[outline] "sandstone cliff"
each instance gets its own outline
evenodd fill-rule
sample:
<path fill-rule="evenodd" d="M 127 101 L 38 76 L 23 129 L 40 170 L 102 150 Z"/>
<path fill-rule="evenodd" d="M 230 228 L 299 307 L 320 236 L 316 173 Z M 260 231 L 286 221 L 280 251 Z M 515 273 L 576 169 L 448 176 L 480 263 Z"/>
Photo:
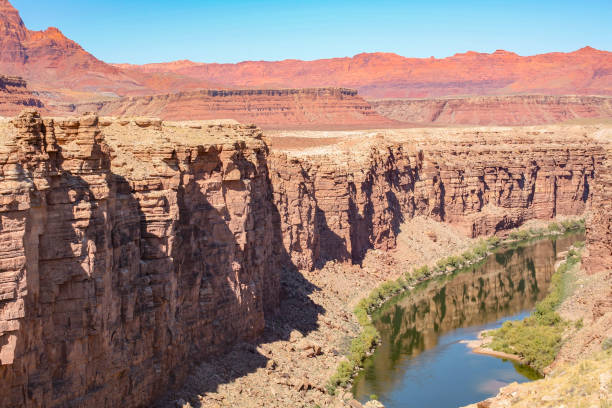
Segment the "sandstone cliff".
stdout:
<path fill-rule="evenodd" d="M 66 111 L 79 113 L 93 111 L 102 115 L 117 116 L 154 116 L 169 120 L 218 119 L 233 119 L 243 123 L 256 123 L 259 127 L 292 129 L 303 128 L 337 128 L 348 127 L 369 128 L 396 125 L 394 121 L 378 115 L 367 102 L 360 97 L 355 90 L 332 88 L 308 89 L 207 90 L 166 95 L 135 97 L 99 102 L 84 103 L 62 106 Z"/>
<path fill-rule="evenodd" d="M 257 129 L 239 125 L 227 126 L 204 125 L 201 129 L 163 126 L 154 121 L 99 122 L 96 116 L 54 121 L 40 119 L 37 114 L 27 113 L 10 123 L 0 122 L 1 152 L 0 260 L 0 400 L 3 407 L 34 406 L 63 406 L 134 407 L 150 401 L 184 376 L 191 360 L 217 353 L 237 340 L 256 338 L 264 327 L 264 312 L 274 309 L 278 300 L 278 273 L 273 233 L 274 219 L 266 165 L 266 148 Z"/>
<path fill-rule="evenodd" d="M 593 184 L 593 208 L 592 215 L 587 220 L 587 251 L 583 263 L 587 271 L 594 273 L 600 272 L 608 270 L 612 270 L 612 131 L 609 129 L 605 129 L 595 134 L 596 138 L 603 146 L 606 152 L 605 160 L 599 166 L 596 170 L 596 177 Z"/>
<path fill-rule="evenodd" d="M 282 132 L 270 139 L 273 151 L 269 163 L 276 204 L 281 215 L 282 235 L 285 247 L 297 266 L 311 269 L 330 259 L 344 259 L 359 262 L 368 248 L 387 249 L 394 247 L 400 223 L 405 219 L 420 215 L 455 224 L 470 236 L 486 235 L 517 226 L 530 219 L 549 219 L 557 215 L 580 215 L 590 204 L 595 165 L 601 163 L 603 155 L 601 147 L 584 136 L 584 128 L 576 127 L 557 127 L 552 131 L 540 128 L 411 129 L 380 132 L 320 132 L 296 133 Z M 301 136 L 312 141 L 309 146 L 290 147 Z"/>
<path fill-rule="evenodd" d="M 30 107 L 41 109 L 44 107 L 43 103 L 30 92 L 27 88 L 27 84 L 22 78 L 0 75 L 0 116 L 14 116 L 25 108 Z"/>
<path fill-rule="evenodd" d="M 0 121 L 0 239 L 4 243 L 0 254 L 0 399 L 5 406 L 115 406 L 134 407 L 149 403 L 171 386 L 181 383 L 190 368 L 190 363 L 221 352 L 238 341 L 255 339 L 263 330 L 266 318 L 277 309 L 280 298 L 307 292 L 310 287 L 294 275 L 301 288 L 280 290 L 280 280 L 296 268 L 310 269 L 331 259 L 360 262 L 367 248 L 394 248 L 400 222 L 419 214 L 458 225 L 470 236 L 493 233 L 534 218 L 546 219 L 558 214 L 579 214 L 591 204 L 593 173 L 602 167 L 603 149 L 587 136 L 594 131 L 583 127 L 468 129 L 419 129 L 385 132 L 301 132 L 273 134 L 266 139 L 272 146 L 271 154 L 260 130 L 252 126 L 196 122 L 174 123 L 142 118 L 114 120 L 88 115 L 75 119 L 42 119 L 35 112 L 26 112 L 10 122 Z M 282 147 L 305 139 L 308 148 Z M 294 311 L 307 299 L 289 299 Z M 312 319 L 298 327 L 314 325 Z"/>
<path fill-rule="evenodd" d="M 383 116 L 402 122 L 417 124 L 446 124 L 497 125 L 529 125 L 561 122 L 573 119 L 586 118 L 599 118 L 612 117 L 612 97 L 575 96 L 516 95 L 518 96 L 487 96 L 456 98 L 430 99 L 388 99 L 368 100 L 374 109 Z"/>

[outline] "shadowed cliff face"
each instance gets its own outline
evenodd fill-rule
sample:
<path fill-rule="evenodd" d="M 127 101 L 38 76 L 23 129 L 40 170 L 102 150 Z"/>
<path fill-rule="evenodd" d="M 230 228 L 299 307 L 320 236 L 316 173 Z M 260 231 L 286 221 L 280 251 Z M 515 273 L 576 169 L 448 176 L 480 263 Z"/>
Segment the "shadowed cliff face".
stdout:
<path fill-rule="evenodd" d="M 95 116 L 55 122 L 27 112 L 2 129 L 7 149 L 3 151 L 0 218 L 0 235 L 3 242 L 0 293 L 0 397 L 3 406 L 139 406 L 183 379 L 193 361 L 199 360 L 242 340 L 255 340 L 263 330 L 265 314 L 277 309 L 280 290 L 279 260 L 283 253 L 273 244 L 275 223 L 267 174 L 265 145 L 256 137 L 258 130 L 239 126 L 182 132 L 183 142 L 168 145 L 156 123 L 110 125 L 102 131 Z M 148 141 L 117 151 L 122 133 L 139 132 Z M 148 163 L 130 168 L 138 156 L 149 156 Z M 131 155 L 131 164 L 121 161 Z"/>
<path fill-rule="evenodd" d="M 394 248 L 400 223 L 405 219 L 420 215 L 455 224 L 471 237 L 496 233 L 518 226 L 529 219 L 549 219 L 558 215 L 579 215 L 590 205 L 595 166 L 602 162 L 604 153 L 601 146 L 576 134 L 576 139 L 565 138 L 565 130 L 546 132 L 528 128 L 517 132 L 507 129 L 488 131 L 483 129 L 453 130 L 454 134 L 446 134 L 446 130 L 423 130 L 388 132 L 386 137 L 376 132 L 363 132 L 339 141 L 333 138 L 333 145 L 273 152 L 269 160 L 275 203 L 282 217 L 283 242 L 294 263 L 303 268 L 313 268 L 331 259 L 360 261 L 368 248 L 386 250 Z"/>

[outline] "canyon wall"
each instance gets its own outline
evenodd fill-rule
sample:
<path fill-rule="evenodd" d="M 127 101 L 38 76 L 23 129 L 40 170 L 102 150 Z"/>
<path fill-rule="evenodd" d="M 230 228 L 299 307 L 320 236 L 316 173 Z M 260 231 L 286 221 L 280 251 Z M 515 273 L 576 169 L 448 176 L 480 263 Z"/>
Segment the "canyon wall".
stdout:
<path fill-rule="evenodd" d="M 276 309 L 280 282 L 276 262 L 280 245 L 273 245 L 276 218 L 271 202 L 266 163 L 267 149 L 257 129 L 240 125 L 173 128 L 154 121 L 99 122 L 96 115 L 64 120 L 44 120 L 30 111 L 11 122 L 0 122 L 1 151 L 0 254 L 0 400 L 3 407 L 58 407 L 62 406 L 133 407 L 148 403 L 170 386 L 182 381 L 190 362 L 221 351 L 237 341 L 256 338 L 263 330 L 265 313 Z"/>
<path fill-rule="evenodd" d="M 44 104 L 27 89 L 27 84 L 22 78 L 0 75 L 0 116 L 14 116 L 25 108 L 28 107 L 36 108 L 42 110 Z"/>
<path fill-rule="evenodd" d="M 587 237 L 586 241 L 587 247 L 583 263 L 588 272 L 596 273 L 607 270 L 612 270 L 612 130 L 609 129 L 598 132 L 597 138 L 601 143 L 606 151 L 605 160 L 601 162 L 596 170 L 596 177 L 593 183 L 593 208 L 591 216 L 587 218 Z"/>
<path fill-rule="evenodd" d="M 359 262 L 368 248 L 391 249 L 403 220 L 418 214 L 456 224 L 471 236 L 494 233 L 520 224 L 527 219 L 579 214 L 591 205 L 593 173 L 602 166 L 603 152 L 582 127 L 544 129 L 419 129 L 378 132 L 313 132 L 291 133 L 265 137 L 253 126 L 187 122 L 167 123 L 154 119 L 107 119 L 91 115 L 70 119 L 43 119 L 31 110 L 10 121 L 0 121 L 0 241 L 0 370 L 2 406 L 113 406 L 134 407 L 149 403 L 170 387 L 181 383 L 193 362 L 221 352 L 240 340 L 254 340 L 262 333 L 266 317 L 278 308 L 281 275 L 294 267 L 312 269 L 330 259 Z M 293 134 L 316 145 L 297 149 L 280 147 Z"/>
<path fill-rule="evenodd" d="M 562 122 L 573 119 L 586 118 L 612 118 L 612 97 L 576 96 L 515 95 L 517 96 L 486 96 L 455 98 L 431 99 L 381 99 L 369 101 L 373 108 L 381 115 L 401 122 L 417 124 L 441 124 L 502 125 L 530 125 Z"/>
<path fill-rule="evenodd" d="M 396 123 L 376 113 L 368 103 L 353 90 L 336 88 L 320 88 L 316 89 L 300 89 L 210 90 L 164 95 L 124 98 L 115 100 L 67 105 L 63 107 L 70 113 L 96 112 L 101 115 L 114 116 L 154 116 L 167 120 L 216 119 L 233 119 L 243 123 L 254 123 L 263 128 L 279 128 L 354 127 L 365 128 L 391 126 Z"/>
<path fill-rule="evenodd" d="M 275 150 L 274 145 L 281 146 L 283 137 L 271 140 L 273 151 L 269 163 L 276 204 L 280 213 L 284 246 L 296 265 L 302 268 L 316 267 L 331 259 L 341 259 L 359 262 L 369 247 L 385 250 L 393 247 L 403 219 L 420 215 L 455 224 L 472 237 L 486 235 L 518 226 L 529 219 L 549 219 L 558 215 L 578 215 L 589 207 L 595 168 L 604 159 L 601 147 L 584 136 L 584 129 L 567 127 L 551 131 L 534 128 L 492 130 L 483 128 L 467 129 L 418 129 L 377 132 L 356 132 L 349 137 L 328 132 L 331 141 L 327 145 L 320 139 L 318 147 Z"/>

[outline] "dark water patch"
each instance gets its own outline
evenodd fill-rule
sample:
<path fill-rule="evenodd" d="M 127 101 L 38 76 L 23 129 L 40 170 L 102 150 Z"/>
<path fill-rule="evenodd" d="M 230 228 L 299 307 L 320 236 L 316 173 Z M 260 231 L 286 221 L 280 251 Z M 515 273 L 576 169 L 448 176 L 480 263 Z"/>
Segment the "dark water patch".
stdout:
<path fill-rule="evenodd" d="M 375 393 L 387 408 L 401 407 L 438 408 L 457 407 L 482 400 L 496 394 L 500 388 L 512 382 L 524 382 L 539 378 L 535 371 L 518 363 L 472 353 L 463 341 L 474 339 L 480 331 L 499 327 L 504 320 L 525 318 L 538 300 L 546 296 L 558 253 L 567 250 L 572 243 L 584 238 L 584 234 L 574 233 L 501 249 L 478 264 L 453 274 L 423 283 L 410 292 L 391 299 L 372 318 L 382 337 L 382 343 L 373 355 L 364 362 L 364 370 L 356 377 L 352 390 L 358 400 L 365 402 Z"/>

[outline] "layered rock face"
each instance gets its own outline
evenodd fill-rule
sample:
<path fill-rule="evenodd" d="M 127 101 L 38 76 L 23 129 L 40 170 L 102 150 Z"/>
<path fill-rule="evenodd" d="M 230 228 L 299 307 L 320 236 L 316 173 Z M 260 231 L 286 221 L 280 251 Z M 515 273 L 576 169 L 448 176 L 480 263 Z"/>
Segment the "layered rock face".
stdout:
<path fill-rule="evenodd" d="M 607 270 L 612 270 L 612 130 L 600 131 L 597 136 L 606 151 L 606 157 L 596 170 L 596 177 L 593 183 L 593 207 L 592 216 L 587 219 L 587 240 L 586 238 L 587 250 L 583 263 L 587 271 L 595 273 Z"/>
<path fill-rule="evenodd" d="M 432 99 L 382 99 L 369 101 L 373 108 L 382 115 L 391 119 L 406 123 L 423 124 L 448 124 L 495 125 L 529 125 L 561 122 L 573 119 L 586 118 L 599 118 L 612 117 L 612 97 L 573 96 L 516 95 L 518 96 L 487 96 L 460 98 Z"/>
<path fill-rule="evenodd" d="M 395 122 L 378 115 L 367 102 L 360 97 L 355 90 L 334 88 L 316 88 L 318 89 L 219 90 L 211 90 L 145 97 L 135 97 L 92 103 L 86 103 L 64 106 L 70 112 L 82 112 L 95 111 L 102 115 L 119 116 L 154 116 L 169 120 L 214 119 L 233 119 L 243 123 L 254 123 L 263 128 L 281 128 L 354 127 L 367 128 L 393 125 Z"/>
<path fill-rule="evenodd" d="M 0 75 L 0 116 L 13 116 L 25 108 L 30 107 L 40 109 L 44 107 L 43 103 L 37 98 L 33 96 L 31 92 L 27 88 L 27 84 L 22 78 Z"/>
<path fill-rule="evenodd" d="M 303 268 L 313 268 L 330 259 L 341 259 L 359 262 L 368 248 L 387 249 L 394 247 L 400 224 L 404 219 L 420 215 L 455 224 L 471 236 L 486 235 L 517 226 L 530 219 L 549 219 L 556 216 L 581 214 L 590 204 L 595 167 L 604 158 L 601 146 L 584 137 L 585 129 L 578 127 L 559 127 L 551 131 L 537 128 L 508 129 L 423 129 L 387 131 L 383 134 L 375 132 L 356 132 L 348 136 L 333 132 L 319 133 L 329 136 L 331 142 L 327 144 L 318 139 L 319 147 L 275 151 L 274 146 L 282 146 L 284 137 L 291 139 L 295 136 L 287 132 L 283 137 L 272 138 L 273 153 L 269 161 L 271 178 L 274 187 L 275 201 L 280 213 L 284 246 L 295 264 Z"/>
<path fill-rule="evenodd" d="M 184 379 L 190 363 L 222 351 L 237 341 L 254 339 L 262 332 L 267 314 L 276 310 L 280 295 L 280 273 L 287 268 L 313 268 L 330 259 L 359 262 L 368 248 L 393 249 L 401 221 L 420 214 L 459 225 L 471 236 L 496 232 L 530 219 L 580 213 L 591 204 L 593 173 L 603 165 L 603 148 L 587 136 L 594 130 L 581 127 L 470 129 L 419 129 L 378 132 L 287 132 L 262 138 L 262 132 L 253 126 L 189 122 L 166 123 L 151 119 L 113 120 L 90 115 L 75 119 L 42 119 L 35 112 L 26 112 L 13 121 L 0 121 L 1 152 L 0 211 L 0 293 L 0 399 L 5 406 L 142 406 Z M 315 145 L 304 148 L 281 147 L 299 137 Z"/>
<path fill-rule="evenodd" d="M 257 129 L 239 125 L 225 126 L 190 124 L 189 128 L 163 126 L 160 121 L 142 120 L 117 122 L 99 121 L 95 115 L 66 120 L 43 120 L 31 111 L 10 122 L 0 123 L 2 177 L 0 183 L 0 238 L 3 243 L 0 253 L 0 400 L 3 407 L 32 406 L 140 406 L 183 378 L 191 361 L 224 350 L 228 344 L 258 336 L 264 327 L 264 314 L 276 307 L 279 290 L 277 261 L 281 245 L 273 245 L 276 217 L 272 207 L 266 164 L 267 151 Z"/>

